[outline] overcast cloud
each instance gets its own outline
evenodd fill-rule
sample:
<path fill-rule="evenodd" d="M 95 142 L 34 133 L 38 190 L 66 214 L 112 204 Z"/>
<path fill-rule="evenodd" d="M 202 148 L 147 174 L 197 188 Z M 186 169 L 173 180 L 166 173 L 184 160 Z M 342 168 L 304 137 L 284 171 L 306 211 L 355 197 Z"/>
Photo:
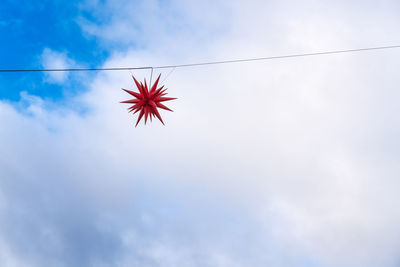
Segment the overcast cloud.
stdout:
<path fill-rule="evenodd" d="M 378 51 L 182 69 L 176 69 L 165 82 L 171 96 L 179 99 L 169 103 L 174 113 L 162 112 L 166 127 L 154 120 L 151 125 L 134 127 L 136 119 L 118 102 L 130 97 L 119 88 L 135 88 L 128 72 L 100 72 L 82 94 L 64 100 L 85 107 L 87 112 L 79 112 L 67 105 L 57 108 L 43 99 L 23 93 L 19 104 L 0 102 L 0 210 L 0 262 L 2 266 L 316 266 L 398 266 L 400 262 L 400 198 L 398 194 L 400 166 L 399 117 L 399 50 Z M 157 65 L 399 44 L 400 8 L 398 1 L 233 1 L 148 1 L 141 3 L 121 0 L 91 1 L 80 4 L 81 11 L 93 13 L 92 20 L 81 17 L 75 18 L 87 38 L 95 38 L 111 52 L 104 67 Z M 140 78 L 149 77 L 149 70 L 132 73 Z M 69 60 L 64 54 L 54 54 L 64 63 Z M 61 82 L 69 77 L 54 77 L 53 82 Z M 44 50 L 44 59 L 53 51 Z"/>

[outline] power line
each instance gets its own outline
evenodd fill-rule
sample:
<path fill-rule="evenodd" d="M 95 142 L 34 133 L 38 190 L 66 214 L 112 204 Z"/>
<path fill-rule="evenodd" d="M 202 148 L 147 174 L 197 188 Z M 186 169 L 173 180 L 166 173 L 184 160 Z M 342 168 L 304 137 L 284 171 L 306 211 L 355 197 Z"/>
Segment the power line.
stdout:
<path fill-rule="evenodd" d="M 216 61 L 196 63 L 183 64 L 173 65 L 151 66 L 131 67 L 121 67 L 99 68 L 75 68 L 53 69 L 0 69 L 0 72 L 62 72 L 85 71 L 115 71 L 136 70 L 155 69 L 178 68 L 190 67 L 199 66 L 210 65 L 225 64 L 247 62 L 260 61 L 278 59 L 292 58 L 301 57 L 314 56 L 334 54 L 358 52 L 376 50 L 392 49 L 396 48 L 400 48 L 400 45 L 395 45 L 391 46 L 385 46 L 353 49 L 328 51 L 298 54 L 281 55 L 266 57 L 251 58 L 220 61 Z"/>

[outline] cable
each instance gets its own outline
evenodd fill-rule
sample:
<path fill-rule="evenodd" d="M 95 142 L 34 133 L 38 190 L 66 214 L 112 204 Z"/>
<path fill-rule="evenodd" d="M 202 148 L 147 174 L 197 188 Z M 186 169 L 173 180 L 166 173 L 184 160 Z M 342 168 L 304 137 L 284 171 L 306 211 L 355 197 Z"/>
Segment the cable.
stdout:
<path fill-rule="evenodd" d="M 113 71 L 134 70 L 155 69 L 178 68 L 190 67 L 199 66 L 210 65 L 225 64 L 247 62 L 268 60 L 289 58 L 302 57 L 324 55 L 333 54 L 348 53 L 365 51 L 378 50 L 400 48 L 400 45 L 395 45 L 391 46 L 387 46 L 353 49 L 318 52 L 299 54 L 281 55 L 277 56 L 263 57 L 256 58 L 240 59 L 208 62 L 194 63 L 173 65 L 155 66 L 129 67 L 122 67 L 100 68 L 76 68 L 54 69 L 6 69 L 0 70 L 0 72 L 59 72 L 66 71 L 64 72 L 81 71 Z"/>

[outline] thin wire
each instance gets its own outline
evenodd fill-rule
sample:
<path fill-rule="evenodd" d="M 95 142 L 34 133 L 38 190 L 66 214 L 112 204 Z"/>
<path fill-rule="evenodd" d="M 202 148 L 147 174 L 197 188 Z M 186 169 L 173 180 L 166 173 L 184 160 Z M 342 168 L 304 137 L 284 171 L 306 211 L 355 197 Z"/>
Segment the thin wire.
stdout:
<path fill-rule="evenodd" d="M 366 48 L 354 49 L 319 52 L 299 54 L 283 55 L 277 56 L 265 57 L 245 59 L 241 59 L 221 61 L 210 62 L 196 63 L 176 65 L 154 67 L 159 69 L 166 68 L 174 67 L 179 68 L 186 67 L 199 66 L 219 64 L 237 63 L 244 62 L 258 61 L 267 60 L 280 59 L 289 58 L 302 57 L 313 56 L 333 54 L 346 53 L 376 50 L 391 49 L 396 48 L 400 48 L 400 44 L 395 46 L 376 47 Z"/>
<path fill-rule="evenodd" d="M 122 67 L 100 68 L 76 68 L 54 69 L 6 69 L 0 70 L 0 72 L 46 72 L 75 71 L 111 71 L 134 70 L 155 69 L 178 68 L 221 64 L 239 63 L 244 62 L 261 61 L 268 60 L 289 58 L 302 57 L 324 55 L 333 54 L 348 53 L 365 51 L 378 50 L 400 48 L 400 45 L 394 45 L 392 46 L 388 46 L 374 47 L 353 49 L 318 52 L 298 54 L 281 55 L 277 56 L 263 57 L 231 60 L 194 63 L 173 65 L 155 66 L 128 67 Z"/>
<path fill-rule="evenodd" d="M 149 88 L 151 88 L 152 79 L 153 73 L 153 68 L 151 68 L 151 74 L 150 79 Z"/>
<path fill-rule="evenodd" d="M 163 84 L 170 75 L 176 68 L 177 67 L 173 67 L 172 69 L 166 76 L 162 81 L 160 84 Z"/>

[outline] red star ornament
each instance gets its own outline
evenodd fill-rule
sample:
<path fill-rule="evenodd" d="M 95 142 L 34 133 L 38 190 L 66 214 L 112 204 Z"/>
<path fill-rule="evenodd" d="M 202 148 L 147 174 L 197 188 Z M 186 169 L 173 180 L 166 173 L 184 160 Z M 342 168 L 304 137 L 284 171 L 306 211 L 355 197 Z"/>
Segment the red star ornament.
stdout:
<path fill-rule="evenodd" d="M 145 125 L 149 116 L 152 121 L 152 117 L 156 117 L 165 125 L 158 111 L 158 108 L 168 110 L 172 112 L 173 111 L 161 103 L 162 102 L 176 99 L 178 98 L 174 98 L 164 97 L 167 93 L 163 86 L 157 89 L 157 88 L 161 74 L 160 74 L 154 84 L 152 85 L 150 91 L 144 78 L 144 84 L 137 81 L 133 75 L 131 75 L 139 91 L 138 93 L 136 92 L 121 88 L 125 91 L 136 98 L 120 102 L 123 103 L 134 104 L 128 108 L 129 112 L 134 111 L 133 115 L 134 114 L 140 111 L 135 128 L 138 124 L 144 115 L 145 119 Z"/>

